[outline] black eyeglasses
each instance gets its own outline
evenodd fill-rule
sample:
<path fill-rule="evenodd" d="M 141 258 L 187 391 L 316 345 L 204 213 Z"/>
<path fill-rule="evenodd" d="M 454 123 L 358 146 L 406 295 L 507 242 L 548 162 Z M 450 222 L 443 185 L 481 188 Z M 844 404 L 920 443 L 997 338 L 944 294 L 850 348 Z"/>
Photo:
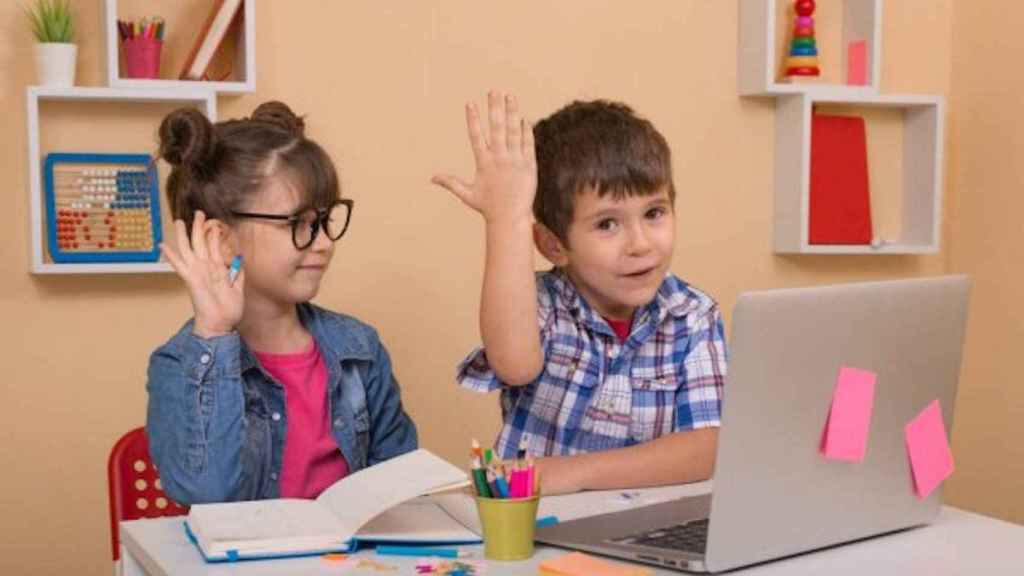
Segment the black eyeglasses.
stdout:
<path fill-rule="evenodd" d="M 313 244 L 321 228 L 330 240 L 334 242 L 341 238 L 347 230 L 349 224 L 354 201 L 350 199 L 340 199 L 326 210 L 310 208 L 304 210 L 294 215 L 281 215 L 232 211 L 232 215 L 241 218 L 250 218 L 280 221 L 290 223 L 293 243 L 298 250 L 304 250 Z"/>

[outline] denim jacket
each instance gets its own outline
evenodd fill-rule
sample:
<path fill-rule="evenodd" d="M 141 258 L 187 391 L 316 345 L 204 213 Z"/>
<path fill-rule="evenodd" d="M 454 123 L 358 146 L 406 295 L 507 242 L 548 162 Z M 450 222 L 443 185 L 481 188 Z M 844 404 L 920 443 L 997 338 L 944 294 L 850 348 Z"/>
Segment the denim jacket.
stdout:
<path fill-rule="evenodd" d="M 165 493 L 181 504 L 278 498 L 286 428 L 285 390 L 258 362 L 236 332 L 206 340 L 194 335 L 192 319 L 174 337 L 151 355 L 148 371 L 148 403 L 147 426 L 151 455 L 158 469 Z M 301 323 L 313 336 L 326 364 L 332 432 L 352 472 L 417 448 L 417 428 L 404 411 L 388 354 L 373 328 L 357 320 L 307 303 L 297 306 Z"/>

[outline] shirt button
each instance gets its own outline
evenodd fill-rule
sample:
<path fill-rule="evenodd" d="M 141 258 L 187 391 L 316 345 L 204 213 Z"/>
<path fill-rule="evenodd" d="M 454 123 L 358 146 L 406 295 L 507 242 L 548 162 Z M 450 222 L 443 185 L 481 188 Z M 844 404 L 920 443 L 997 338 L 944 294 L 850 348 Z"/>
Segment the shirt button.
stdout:
<path fill-rule="evenodd" d="M 278 421 L 282 418 L 281 417 L 280 413 L 276 412 L 274 412 L 271 417 L 272 417 L 272 420 L 277 421 Z"/>
<path fill-rule="evenodd" d="M 278 479 L 278 475 L 276 472 L 272 472 L 270 475 L 271 479 L 276 480 Z"/>
<path fill-rule="evenodd" d="M 208 364 L 211 358 L 209 354 L 204 353 L 200 358 L 200 362 L 205 365 L 206 364 Z"/>

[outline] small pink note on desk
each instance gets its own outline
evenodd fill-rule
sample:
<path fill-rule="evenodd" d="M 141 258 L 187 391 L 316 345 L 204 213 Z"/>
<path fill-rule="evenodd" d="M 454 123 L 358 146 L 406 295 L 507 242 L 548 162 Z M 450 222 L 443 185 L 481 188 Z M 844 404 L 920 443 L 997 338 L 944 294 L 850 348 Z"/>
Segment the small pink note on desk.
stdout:
<path fill-rule="evenodd" d="M 573 552 L 551 559 L 543 561 L 539 567 L 539 575 L 544 576 L 652 576 L 653 572 L 649 569 L 623 564 L 606 561 L 580 552 Z"/>
<path fill-rule="evenodd" d="M 926 499 L 954 470 L 953 457 L 949 446 L 939 401 L 935 400 L 905 426 L 905 439 L 911 470 L 914 490 L 919 499 Z"/>
<path fill-rule="evenodd" d="M 873 405 L 876 377 L 875 373 L 865 370 L 842 366 L 837 379 L 829 412 L 821 439 L 820 452 L 829 459 L 853 462 L 862 462 L 865 457 Z"/>

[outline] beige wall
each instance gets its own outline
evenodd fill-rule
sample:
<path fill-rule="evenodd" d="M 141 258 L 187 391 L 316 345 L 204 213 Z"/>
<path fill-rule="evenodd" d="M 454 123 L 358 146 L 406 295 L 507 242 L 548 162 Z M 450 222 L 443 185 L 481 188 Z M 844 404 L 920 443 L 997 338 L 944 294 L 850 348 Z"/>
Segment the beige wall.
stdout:
<path fill-rule="evenodd" d="M 1014 2 L 957 2 L 952 47 L 953 90 L 950 135 L 954 156 L 952 182 L 955 190 L 950 216 L 950 270 L 971 274 L 974 285 L 953 441 L 958 470 L 952 479 L 947 493 L 953 503 L 1024 523 L 1024 444 L 1024 395 L 1018 363 L 1024 336 L 1024 311 L 1019 284 L 1023 279 L 1020 250 L 1024 236 L 1024 198 L 1021 194 L 1024 168 L 1019 155 L 1024 147 L 1024 122 L 1019 111 L 1024 84 L 1018 73 L 1024 42 L 1017 25 L 1024 20 L 1024 6 Z"/>
<path fill-rule="evenodd" d="M 221 117 L 245 115 L 260 101 L 278 97 L 308 116 L 309 131 L 338 160 L 346 193 L 358 201 L 352 228 L 341 245 L 318 301 L 376 324 L 392 353 L 408 409 L 420 427 L 423 445 L 459 462 L 471 435 L 489 440 L 499 427 L 496 399 L 454 389 L 453 366 L 477 341 L 476 311 L 483 254 L 481 220 L 427 181 L 436 168 L 471 174 L 471 161 L 462 126 L 462 103 L 492 87 L 516 92 L 529 115 L 544 116 L 573 97 L 624 99 L 653 120 L 672 144 L 680 197 L 675 271 L 718 297 L 728 313 L 740 290 L 844 281 L 934 275 L 957 269 L 979 275 L 964 384 L 954 434 L 959 470 L 953 493 L 958 503 L 1024 521 L 1024 499 L 1008 488 L 1024 479 L 1024 470 L 998 450 L 980 445 L 986 438 L 1022 435 L 1003 407 L 1023 401 L 1007 375 L 1012 338 L 1002 303 L 1007 301 L 1009 262 L 991 256 L 1018 226 L 1006 208 L 1015 172 L 988 164 L 988 142 L 1024 134 L 1024 125 L 1007 123 L 1008 96 L 996 92 L 1008 74 L 987 68 L 1015 51 L 993 54 L 970 42 L 997 28 L 1006 42 L 1015 42 L 1007 20 L 973 7 L 955 35 L 952 0 L 903 0 L 885 3 L 883 90 L 954 94 L 954 161 L 946 169 L 952 213 L 940 255 L 918 257 L 781 257 L 771 253 L 773 105 L 768 101 L 738 99 L 735 91 L 736 2 L 729 0 L 664 0 L 645 3 L 535 0 L 484 7 L 469 0 L 392 3 L 306 1 L 258 3 L 258 88 L 255 95 L 219 98 Z M 5 134 L 0 150 L 9 196 L 0 231 L 0 253 L 9 268 L 0 278 L 0 315 L 6 328 L 0 348 L 6 369 L 0 406 L 0 543 L 0 573 L 106 573 L 109 568 L 105 464 L 108 450 L 119 434 L 145 421 L 144 373 L 148 354 L 190 315 L 187 295 L 174 276 L 39 277 L 28 274 L 28 211 L 24 124 L 24 86 L 33 82 L 31 42 L 16 4 L 0 3 L 0 102 Z M 117 122 L 115 111 L 104 110 L 92 133 L 97 148 L 151 149 L 159 110 L 151 111 L 152 125 L 136 117 Z M 81 23 L 79 84 L 102 85 L 98 0 L 75 0 Z M 77 109 L 47 113 L 48 141 L 62 142 Z M 180 25 L 169 29 L 167 62 L 180 62 L 182 46 Z M 157 2 L 168 17 L 204 1 Z M 822 37 L 836 37 L 835 23 L 821 16 Z M 986 191 L 1004 202 L 980 203 L 981 183 Z M 1004 477 L 1001 493 L 984 481 L 987 477 Z M 124 9 L 140 9 L 141 0 L 123 0 Z M 885 181 L 878 183 L 879 203 L 886 203 Z M 821 0 L 823 15 L 837 0 Z M 978 50 L 974 66 L 960 63 Z"/>

